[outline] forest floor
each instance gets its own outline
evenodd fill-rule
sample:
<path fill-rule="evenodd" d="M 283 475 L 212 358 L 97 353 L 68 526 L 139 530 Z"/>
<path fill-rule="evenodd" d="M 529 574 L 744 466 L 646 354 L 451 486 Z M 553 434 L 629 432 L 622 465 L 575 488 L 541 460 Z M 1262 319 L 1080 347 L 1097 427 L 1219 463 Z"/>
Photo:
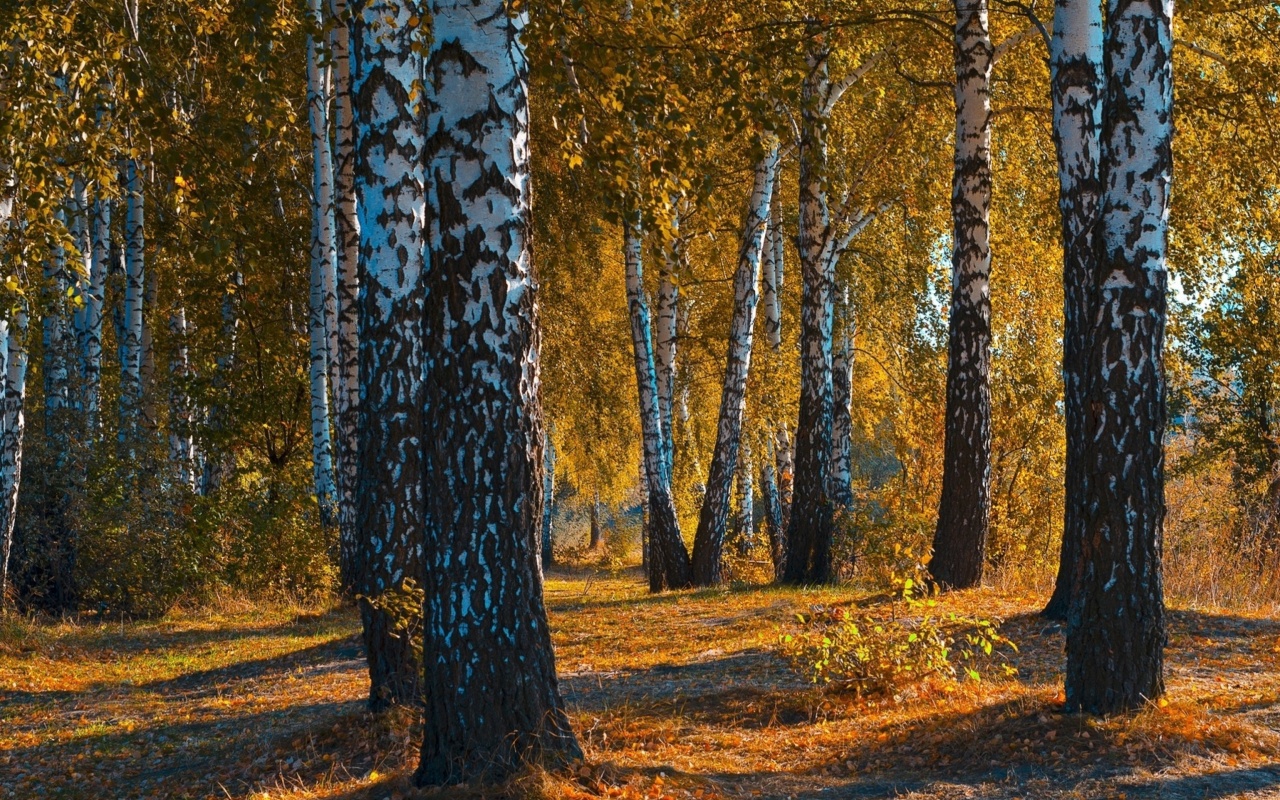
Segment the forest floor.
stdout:
<path fill-rule="evenodd" d="M 160 621 L 119 624 L 82 620 L 39 625 L 24 621 L 0 622 L 0 798 L 236 798 L 379 800 L 419 797 L 790 798 L 1185 798 L 1280 797 L 1280 620 L 1226 611 L 1171 609 L 1167 701 L 1128 716 L 1100 720 L 1059 713 L 1063 641 L 1060 628 L 1035 616 L 1041 599 L 987 589 L 948 596 L 938 608 L 1004 620 L 1002 631 L 1018 644 L 1017 676 L 985 675 L 980 682 L 934 681 L 887 698 L 857 699 L 819 690 L 795 675 L 775 653 L 779 634 L 813 604 L 863 606 L 859 613 L 887 613 L 887 607 L 845 590 L 748 589 L 647 595 L 638 573 L 600 574 L 584 571 L 555 572 L 546 586 L 563 690 L 587 760 L 574 774 L 521 776 L 501 791 L 415 793 L 408 788 L 416 748 L 410 715 L 374 722 L 362 708 L 366 682 L 353 610 L 223 605 L 218 610 L 172 614 Z"/>

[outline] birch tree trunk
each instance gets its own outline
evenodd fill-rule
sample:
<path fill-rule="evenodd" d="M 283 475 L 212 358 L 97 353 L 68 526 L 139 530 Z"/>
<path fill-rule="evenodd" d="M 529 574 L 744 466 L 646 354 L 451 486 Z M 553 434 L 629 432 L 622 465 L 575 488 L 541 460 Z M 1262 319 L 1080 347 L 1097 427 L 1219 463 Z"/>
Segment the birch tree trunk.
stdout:
<path fill-rule="evenodd" d="M 990 514 L 990 451 L 991 447 L 990 392 L 990 273 L 989 214 L 991 195 L 991 70 L 993 51 L 988 29 L 986 0 L 955 0 L 955 95 L 956 119 L 952 206 L 953 227 L 952 292 L 949 325 L 949 354 L 946 396 L 944 458 L 942 491 L 929 571 L 943 589 L 966 588 L 981 584 Z"/>
<path fill-rule="evenodd" d="M 335 425 L 335 452 L 337 459 L 338 518 L 340 545 L 340 580 L 345 590 L 354 591 L 359 570 L 356 561 L 359 553 L 355 496 L 357 481 L 359 378 L 358 308 L 360 231 L 356 205 L 351 81 L 350 16 L 347 0 L 331 0 L 333 26 L 331 43 L 334 104 L 334 226 L 337 279 L 337 350 L 329 355 L 335 362 L 336 384 L 331 388 L 335 401 L 331 410 Z"/>
<path fill-rule="evenodd" d="M 664 456 L 666 446 L 662 428 L 648 303 L 643 286 L 642 240 L 638 212 L 630 212 L 624 221 L 625 241 L 626 286 L 637 377 L 644 467 L 648 485 L 650 558 L 649 571 L 650 590 L 655 592 L 690 586 L 692 579 L 691 563 L 680 530 L 671 483 L 671 477 Z"/>
<path fill-rule="evenodd" d="M 832 371 L 832 346 L 834 259 L 824 257 L 831 226 L 825 185 L 827 165 L 826 116 L 823 111 L 829 92 L 828 53 L 814 35 L 806 55 L 809 72 L 802 89 L 802 114 L 799 153 L 800 207 L 798 244 L 802 274 L 800 414 L 796 432 L 794 493 L 787 534 L 787 562 L 782 579 L 788 584 L 818 584 L 831 582 L 833 575 L 831 556 L 833 509 L 828 487 L 831 447 L 833 394 Z"/>
<path fill-rule="evenodd" d="M 0 538 L 0 605 L 7 605 L 11 592 L 8 577 L 8 570 L 11 556 L 21 475 L 25 421 L 24 412 L 28 355 L 26 345 L 28 318 L 24 308 L 18 308 L 12 321 L 0 321 L 0 337 L 3 341 L 3 396 L 0 408 Z"/>
<path fill-rule="evenodd" d="M 754 326 L 759 296 L 763 249 L 780 157 L 778 142 L 774 141 L 767 153 L 756 166 L 752 191 L 745 216 L 737 269 L 734 278 L 734 305 L 730 326 L 716 441 L 695 537 L 693 557 L 693 581 L 697 586 L 713 586 L 722 582 L 722 551 L 728 523 L 733 476 L 737 472 L 742 423 L 746 404 L 746 388 L 752 355 Z"/>
<path fill-rule="evenodd" d="M 101 386 L 105 292 L 106 275 L 108 271 L 111 245 L 111 203 L 100 196 L 92 202 L 90 228 L 90 260 L 84 296 L 83 325 L 78 327 L 81 337 L 83 392 L 86 421 L 90 440 L 96 440 L 101 426 Z"/>
<path fill-rule="evenodd" d="M 530 223 L 528 66 L 520 39 L 526 15 L 511 15 L 506 0 L 431 0 L 432 26 L 427 76 L 428 244 L 431 258 L 422 335 L 426 350 L 426 502 L 434 533 L 427 545 L 425 632 L 427 720 L 416 784 L 435 785 L 505 777 L 531 762 L 565 763 L 582 757 L 559 693 L 537 559 L 545 433 L 540 394 L 538 307 L 528 239 Z"/>
<path fill-rule="evenodd" d="M 552 534 L 555 492 L 556 448 L 548 431 L 544 458 L 542 491 L 543 495 L 543 504 L 540 531 L 540 561 L 541 571 L 545 575 L 546 569 L 554 565 L 554 551 Z"/>
<path fill-rule="evenodd" d="M 75 482 L 73 478 L 71 453 L 73 418 L 71 383 L 76 344 L 72 326 L 69 291 L 73 291 L 72 272 L 67 249 L 59 243 L 45 262 L 42 292 L 42 369 L 44 381 L 44 434 L 50 462 L 44 471 L 43 538 L 38 545 L 48 557 L 47 598 L 52 610 L 72 609 L 76 603 L 75 570 L 76 551 L 67 516 Z M 64 210 L 58 210 L 58 217 L 65 223 L 68 217 Z"/>
<path fill-rule="evenodd" d="M 785 552 L 786 534 L 789 524 L 793 494 L 794 456 L 793 443 L 787 427 L 784 422 L 778 426 L 776 438 L 776 448 L 775 457 L 777 464 L 777 474 L 779 497 L 779 505 L 782 521 L 781 536 L 782 548 Z"/>
<path fill-rule="evenodd" d="M 173 350 L 170 363 L 170 384 L 169 456 L 179 482 L 193 491 L 196 487 L 196 457 L 194 435 L 194 416 L 189 387 L 192 377 L 188 346 L 189 327 L 184 306 L 180 304 L 170 316 L 169 327 Z"/>
<path fill-rule="evenodd" d="M 681 271 L 683 247 L 677 228 L 664 251 L 664 260 L 660 271 L 657 310 L 656 357 L 658 399 L 663 438 L 664 458 L 668 474 L 673 474 L 674 462 L 674 398 L 678 336 L 677 329 L 679 297 L 677 278 Z M 672 224 L 678 226 L 678 219 Z"/>
<path fill-rule="evenodd" d="M 1168 221 L 1173 159 L 1172 0 L 1142 5 L 1111 0 L 1108 4 L 1104 51 L 1105 85 L 1102 138 L 1101 262 L 1097 273 L 1095 313 L 1089 343 L 1087 417 L 1083 497 L 1066 500 L 1083 502 L 1086 516 L 1075 589 L 1067 621 L 1066 708 L 1104 714 L 1142 706 L 1163 694 L 1163 651 L 1166 641 L 1161 563 L 1164 514 L 1164 439 L 1166 419 L 1163 343 L 1166 320 Z"/>
<path fill-rule="evenodd" d="M 122 448 L 122 455 L 131 463 L 136 463 L 137 450 L 141 435 L 140 419 L 143 399 L 142 366 L 143 354 L 143 310 L 145 290 L 144 238 L 145 213 L 141 171 L 136 160 L 130 159 L 125 163 L 126 215 L 124 233 L 124 292 L 120 325 L 119 349 L 121 358 L 120 425 L 118 437 Z"/>
<path fill-rule="evenodd" d="M 775 467 L 767 457 L 761 463 L 761 484 L 762 498 L 765 508 L 765 526 L 770 548 L 771 561 L 777 576 L 783 566 L 783 532 L 781 507 Z"/>
<path fill-rule="evenodd" d="M 599 493 L 596 492 L 591 505 L 589 519 L 589 530 L 588 549 L 593 552 L 597 552 L 603 549 L 604 545 L 600 520 L 600 504 Z"/>
<path fill-rule="evenodd" d="M 749 444 L 743 444 L 741 459 L 737 469 L 738 507 L 738 517 L 736 521 L 736 534 L 740 556 L 748 556 L 754 545 L 754 497 L 753 466 Z"/>
<path fill-rule="evenodd" d="M 414 704 L 420 696 L 421 668 L 410 639 L 383 601 L 404 590 L 406 579 L 422 584 L 426 527 L 422 476 L 422 417 L 423 353 L 419 326 L 423 310 L 425 191 L 421 89 L 424 61 L 412 21 L 421 9 L 412 0 L 374 0 L 364 5 L 354 21 L 352 52 L 352 94 L 354 106 L 355 184 L 360 218 L 359 367 L 360 382 L 357 518 L 360 522 L 359 588 L 364 638 L 370 671 L 370 706 L 378 711 L 392 704 Z"/>
<path fill-rule="evenodd" d="M 1053 594 L 1043 613 L 1048 618 L 1065 621 L 1070 605 L 1084 531 L 1084 505 L 1075 498 L 1081 498 L 1084 478 L 1087 416 L 1085 406 L 1089 332 L 1095 276 L 1098 267 L 1097 230 L 1102 189 L 1100 170 L 1103 81 L 1103 42 L 1101 5 L 1081 0 L 1061 0 L 1055 6 L 1050 62 L 1053 112 L 1053 135 L 1057 153 L 1062 223 L 1064 307 L 1062 363 L 1066 444 L 1064 523 L 1060 562 Z"/>
<path fill-rule="evenodd" d="M 764 306 L 764 318 L 765 330 L 768 342 L 775 350 L 781 346 L 781 295 L 782 288 L 784 243 L 777 217 L 771 213 L 768 221 L 763 253 L 762 290 Z"/>
<path fill-rule="evenodd" d="M 835 321 L 835 349 L 833 355 L 833 407 L 831 481 L 831 495 L 836 504 L 845 511 L 851 511 L 854 503 L 852 488 L 852 378 L 854 327 L 853 315 L 848 290 L 844 289 L 838 306 Z"/>
<path fill-rule="evenodd" d="M 332 215 L 332 186 L 325 81 L 319 62 L 318 44 L 313 33 L 307 39 L 307 97 L 313 161 L 312 193 L 311 275 L 309 313 L 311 421 L 314 486 L 322 525 L 329 526 L 336 521 L 337 488 L 333 465 L 330 411 L 330 360 L 331 346 L 336 349 L 336 308 L 333 292 L 334 258 Z M 309 0 L 309 14 L 314 28 L 321 29 L 320 0 Z"/>

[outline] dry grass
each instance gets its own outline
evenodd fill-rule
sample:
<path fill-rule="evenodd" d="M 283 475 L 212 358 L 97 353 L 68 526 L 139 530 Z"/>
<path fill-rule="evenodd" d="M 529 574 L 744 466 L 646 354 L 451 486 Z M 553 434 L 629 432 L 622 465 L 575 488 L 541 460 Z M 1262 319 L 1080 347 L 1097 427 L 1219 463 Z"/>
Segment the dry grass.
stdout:
<path fill-rule="evenodd" d="M 1168 702 L 1125 717 L 1101 720 L 1059 715 L 1062 632 L 1034 615 L 1040 599 L 1004 589 L 962 593 L 943 600 L 943 609 L 1006 619 L 1004 631 L 1020 645 L 1017 678 L 985 678 L 982 683 L 937 681 L 887 697 L 857 700 L 821 692 L 791 674 L 773 652 L 773 644 L 794 613 L 811 605 L 867 602 L 848 590 L 743 589 L 647 596 L 637 573 L 610 576 L 583 571 L 556 573 L 547 584 L 562 687 L 589 757 L 580 775 L 549 775 L 532 770 L 496 791 L 459 790 L 427 796 L 689 798 L 874 798 L 1260 797 L 1280 795 L 1280 623 L 1253 614 L 1200 609 L 1172 611 Z M 414 758 L 414 730 L 407 717 L 375 723 L 362 709 L 366 681 L 350 610 L 225 606 L 217 612 L 185 612 L 157 623 L 32 625 L 9 621 L 0 633 L 0 798 L 180 797 L 375 800 L 416 797 L 407 784 Z"/>

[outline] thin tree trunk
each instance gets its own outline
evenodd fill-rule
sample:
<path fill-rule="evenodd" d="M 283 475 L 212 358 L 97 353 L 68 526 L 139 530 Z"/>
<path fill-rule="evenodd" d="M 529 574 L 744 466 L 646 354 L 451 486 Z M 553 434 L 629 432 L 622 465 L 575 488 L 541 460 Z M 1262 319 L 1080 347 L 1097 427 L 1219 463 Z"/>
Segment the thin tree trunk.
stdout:
<path fill-rule="evenodd" d="M 775 458 L 777 463 L 777 476 L 779 496 L 779 507 L 782 521 L 781 538 L 784 550 L 793 499 L 794 454 L 793 445 L 786 423 L 780 423 L 777 430 Z"/>
<path fill-rule="evenodd" d="M 764 247 L 762 285 L 765 331 L 769 344 L 776 349 L 781 347 L 781 297 L 783 274 L 784 240 L 775 211 L 770 215 Z"/>
<path fill-rule="evenodd" d="M 1083 503 L 1086 517 L 1076 584 L 1067 620 L 1066 706 L 1070 709 L 1103 714 L 1139 707 L 1164 693 L 1163 650 L 1166 643 L 1161 562 L 1164 515 L 1164 439 L 1166 419 L 1163 343 L 1166 320 L 1168 221 L 1172 168 L 1172 1 L 1136 6 L 1113 0 L 1108 3 L 1104 58 L 1106 80 L 1102 136 L 1102 247 L 1089 347 L 1084 496 L 1066 501 Z"/>
<path fill-rule="evenodd" d="M 540 560 L 541 570 L 544 575 L 547 569 L 554 565 L 553 524 L 555 489 L 556 450 L 549 430 L 546 442 L 543 470 L 544 470 L 542 487 L 543 503 L 540 531 Z"/>
<path fill-rule="evenodd" d="M 562 764 L 582 757 L 559 693 L 536 556 L 545 434 L 541 403 L 538 307 L 528 239 L 530 224 L 528 67 L 519 35 L 527 20 L 523 13 L 511 14 L 506 0 L 431 0 L 432 25 L 426 87 L 427 127 L 429 273 L 422 335 L 426 349 L 426 502 L 435 533 L 427 543 L 425 642 L 427 720 L 415 783 L 426 786 L 505 777 L 531 762 Z"/>
<path fill-rule="evenodd" d="M 683 254 L 683 245 L 677 228 L 664 251 L 664 259 L 660 271 L 657 304 L 656 360 L 658 398 L 663 437 L 664 455 L 668 474 L 672 474 L 674 462 L 674 435 L 673 416 L 678 334 L 677 329 L 679 290 L 677 280 L 680 273 Z M 678 219 L 672 224 L 678 226 Z"/>
<path fill-rule="evenodd" d="M 1066 444 L 1064 522 L 1060 562 L 1053 594 L 1043 613 L 1047 618 L 1066 620 L 1079 561 L 1079 551 L 1085 534 L 1083 504 L 1072 500 L 1083 496 L 1087 418 L 1085 404 L 1091 308 L 1098 257 L 1096 236 L 1102 189 L 1100 169 L 1103 81 L 1103 38 L 1101 6 L 1081 0 L 1061 0 L 1055 6 L 1050 62 L 1054 119 L 1053 134 L 1057 153 L 1062 223 L 1064 307 L 1062 363 Z"/>
<path fill-rule="evenodd" d="M 742 423 L 746 404 L 746 388 L 752 356 L 754 326 L 758 303 L 764 241 L 780 157 L 776 140 L 756 167 L 753 188 L 748 204 L 734 280 L 734 305 L 730 326 L 716 441 L 695 537 L 693 557 L 693 577 L 695 585 L 712 586 L 722 582 L 722 552 L 728 522 L 733 476 L 737 472 Z"/>
<path fill-rule="evenodd" d="M 833 409 L 831 481 L 831 496 L 838 506 L 846 512 L 852 510 L 854 502 L 852 487 L 852 381 L 854 326 L 853 315 L 848 290 L 844 289 L 837 309 L 835 324 L 833 366 Z"/>
<path fill-rule="evenodd" d="M 189 389 L 192 377 L 188 348 L 189 326 L 184 308 L 180 303 L 171 316 L 169 322 L 172 351 L 170 366 L 170 384 L 169 456 L 179 482 L 193 491 L 196 487 L 196 457 L 194 437 L 194 415 Z"/>
<path fill-rule="evenodd" d="M 953 227 L 953 281 L 949 327 L 949 353 L 946 396 L 943 483 L 930 570 L 933 579 L 944 589 L 972 587 L 981 583 L 990 515 L 991 406 L 989 377 L 990 361 L 990 273 L 989 213 L 991 197 L 991 70 L 993 51 L 988 29 L 986 0 L 955 0 L 955 93 L 956 121 L 952 205 Z"/>
<path fill-rule="evenodd" d="M 90 226 L 90 256 L 83 314 L 83 324 L 77 328 L 81 335 L 82 371 L 84 406 L 87 428 L 90 441 L 97 440 L 101 425 L 101 387 L 105 285 L 109 264 L 111 241 L 110 229 L 111 217 L 111 203 L 99 196 L 92 202 Z"/>
<path fill-rule="evenodd" d="M 227 394 L 230 390 L 232 370 L 235 366 L 239 320 L 237 308 L 237 294 L 243 283 L 243 273 L 237 272 L 231 276 L 223 295 L 221 314 L 224 351 L 217 356 L 212 382 L 215 400 L 209 412 L 208 427 L 210 445 L 204 463 L 204 467 L 199 486 L 201 496 L 208 497 L 220 488 L 227 474 L 234 465 L 234 454 L 230 451 L 226 440 L 230 424 Z"/>
<path fill-rule="evenodd" d="M 736 521 L 736 535 L 740 555 L 745 556 L 749 554 L 754 545 L 755 522 L 754 517 L 754 498 L 753 465 L 749 444 L 744 443 L 739 466 L 737 470 L 738 508 L 738 517 Z"/>
<path fill-rule="evenodd" d="M 337 267 L 337 350 L 330 356 L 335 360 L 337 380 L 332 388 L 335 402 L 331 410 L 335 424 L 334 444 L 337 463 L 338 521 L 340 544 L 340 580 L 345 589 L 354 593 L 359 570 L 356 560 L 359 553 L 355 494 L 357 482 L 359 391 L 358 305 L 360 232 L 356 206 L 353 116 L 351 89 L 350 24 L 347 0 L 331 0 L 333 21 L 332 52 L 334 139 L 335 248 Z"/>
<path fill-rule="evenodd" d="M 626 285 L 637 376 L 644 464 L 648 485 L 650 525 L 650 545 L 649 584 L 653 592 L 690 586 L 692 578 L 690 559 L 681 535 L 670 478 L 664 456 L 665 446 L 661 422 L 649 311 L 643 283 L 642 241 L 638 211 L 628 214 L 624 223 L 625 243 Z"/>
<path fill-rule="evenodd" d="M 122 307 L 119 348 L 121 355 L 120 423 L 119 438 L 123 455 L 130 464 L 136 463 L 138 445 L 141 437 L 140 419 L 143 397 L 142 371 L 143 349 L 143 310 L 145 290 L 144 237 L 145 214 L 141 171 L 136 160 L 128 159 L 125 165 L 126 199 L 126 216 L 124 234 L 124 294 Z"/>
<path fill-rule="evenodd" d="M 26 345 L 28 318 L 24 308 L 16 311 L 12 322 L 0 321 L 0 336 L 3 340 L 3 396 L 0 408 L 0 607 L 8 604 L 11 592 L 8 576 L 20 485 L 25 421 L 24 412 L 28 355 Z"/>
<path fill-rule="evenodd" d="M 833 392 L 832 375 L 832 345 L 834 260 L 826 256 L 830 222 L 825 184 L 827 167 L 826 118 L 822 111 L 829 93 L 828 53 L 815 32 L 806 56 L 809 72 L 803 86 L 800 149 L 800 204 L 798 244 L 802 273 L 800 416 L 796 430 L 794 492 L 787 534 L 787 562 L 782 580 L 791 584 L 820 584 L 832 581 L 831 547 L 833 528 L 833 508 L 828 486 L 831 448 Z"/>
<path fill-rule="evenodd" d="M 783 568 L 783 532 L 780 500 L 774 464 L 767 457 L 761 461 L 761 488 L 765 511 L 764 523 L 770 547 L 771 561 L 775 571 L 775 577 Z"/>
<path fill-rule="evenodd" d="M 333 464 L 330 411 L 330 347 L 336 347 L 336 303 L 333 292 L 334 257 L 332 211 L 333 206 L 326 95 L 323 71 L 319 63 L 319 45 L 313 33 L 307 38 L 307 58 L 308 110 L 313 158 L 312 195 L 311 277 L 309 312 L 311 420 L 314 486 L 322 525 L 329 526 L 336 522 L 337 487 Z M 320 0 L 309 0 L 309 14 L 312 24 L 318 31 L 321 27 Z"/>
<path fill-rule="evenodd" d="M 51 461 L 43 476 L 45 494 L 43 511 L 45 539 L 40 545 L 49 559 L 48 601 L 53 610 L 67 610 L 74 607 L 77 597 L 74 578 L 76 550 L 67 517 L 74 484 L 71 474 L 72 408 L 71 374 L 75 356 L 75 343 L 68 292 L 73 288 L 68 250 L 59 243 L 45 262 L 43 296 L 42 343 L 44 390 L 44 433 Z M 67 214 L 60 209 L 57 216 L 65 223 Z"/>
<path fill-rule="evenodd" d="M 367 2 L 354 20 L 352 55 L 352 93 L 354 105 L 355 180 L 360 234 L 359 361 L 360 387 L 357 518 L 360 522 L 359 589 L 364 639 L 371 677 L 370 706 L 377 711 L 393 704 L 413 704 L 421 695 L 421 667 L 410 636 L 382 600 L 401 592 L 409 579 L 422 585 L 426 528 L 422 471 L 422 392 L 424 363 L 419 325 L 423 311 L 425 174 L 423 163 L 424 133 L 420 97 L 424 60 L 410 21 L 421 9 L 408 0 Z"/>

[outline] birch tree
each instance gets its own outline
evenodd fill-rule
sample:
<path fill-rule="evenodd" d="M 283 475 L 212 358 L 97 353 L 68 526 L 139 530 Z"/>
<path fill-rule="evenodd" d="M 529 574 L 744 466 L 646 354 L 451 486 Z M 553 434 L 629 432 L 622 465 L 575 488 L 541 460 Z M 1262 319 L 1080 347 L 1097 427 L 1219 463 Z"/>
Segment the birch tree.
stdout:
<path fill-rule="evenodd" d="M 0 407 L 0 605 L 7 604 L 10 595 L 9 572 L 21 479 L 25 420 L 24 414 L 28 360 L 26 342 L 28 319 L 25 308 L 18 307 L 11 320 L 0 320 L 0 339 L 4 340 L 0 353 L 3 358 L 3 395 Z"/>
<path fill-rule="evenodd" d="M 854 500 L 852 489 L 852 443 L 853 421 L 852 411 L 853 345 L 854 336 L 851 301 L 847 287 L 841 293 L 841 297 L 836 307 L 834 327 L 833 378 L 833 410 L 831 472 L 831 495 L 838 507 L 846 511 L 852 509 Z"/>
<path fill-rule="evenodd" d="M 990 518 L 991 426 L 990 359 L 991 338 L 989 273 L 991 260 L 989 219 L 991 195 L 991 73 L 994 51 L 989 32 L 986 0 L 956 0 L 954 38 L 955 68 L 955 144 L 952 198 L 953 241 L 943 478 L 938 520 L 929 567 L 932 578 L 943 588 L 967 588 L 981 583 Z"/>
<path fill-rule="evenodd" d="M 333 28 L 331 37 L 333 102 L 333 166 L 336 276 L 337 348 L 329 355 L 335 364 L 336 383 L 332 386 L 335 452 L 337 459 L 338 518 L 340 542 L 340 572 L 342 585 L 349 590 L 354 590 L 357 572 L 358 536 L 355 498 L 357 482 L 359 379 L 358 310 L 360 230 L 356 204 L 353 117 L 351 86 L 351 16 L 347 0 L 331 0 Z"/>
<path fill-rule="evenodd" d="M 733 284 L 734 298 L 716 439 L 695 539 L 693 558 L 693 579 L 697 586 L 719 585 L 723 578 L 721 564 L 730 506 L 733 477 L 738 470 L 741 431 L 746 403 L 746 389 L 752 354 L 754 327 L 759 295 L 763 250 L 780 156 L 779 143 L 774 139 L 755 168 L 753 186 L 744 220 L 738 262 Z"/>
<path fill-rule="evenodd" d="M 1113 0 L 1108 3 L 1104 44 L 1104 91 L 1101 142 L 1101 242 L 1088 355 L 1087 419 L 1083 497 L 1067 499 L 1085 504 L 1085 531 L 1067 623 L 1066 705 L 1070 709 L 1103 714 L 1142 706 L 1164 694 L 1163 651 L 1166 641 L 1163 600 L 1164 444 L 1166 408 L 1163 350 L 1166 315 L 1168 229 L 1173 137 L 1172 0 L 1144 5 Z"/>
<path fill-rule="evenodd" d="M 624 217 L 624 256 L 626 272 L 626 288 L 635 362 L 642 436 L 642 458 L 647 485 L 649 526 L 649 582 L 651 591 L 688 587 L 692 581 L 691 562 L 680 531 L 670 473 L 665 455 L 667 450 L 662 423 L 649 308 L 643 281 L 643 244 L 641 214 L 633 210 Z"/>
<path fill-rule="evenodd" d="M 336 521 L 337 486 L 334 472 L 330 411 L 330 353 L 336 350 L 337 338 L 334 288 L 333 191 L 327 111 L 327 89 L 315 31 L 321 28 L 320 0 L 309 0 L 309 15 L 313 30 L 307 38 L 307 101 L 312 150 L 312 204 L 311 271 L 309 309 L 310 372 L 312 452 L 315 493 L 319 507 L 322 524 L 329 525 Z"/>
<path fill-rule="evenodd" d="M 422 89 L 423 59 L 417 25 L 421 9 L 414 0 L 378 0 L 365 4 L 354 20 L 352 39 L 352 91 L 354 120 L 355 178 L 360 237 L 359 323 L 359 364 L 360 384 L 357 519 L 361 521 L 358 591 L 371 681 L 370 704 L 374 710 L 413 702 L 420 696 L 420 667 L 407 631 L 401 630 L 388 602 L 411 580 L 421 584 L 426 525 L 422 481 L 422 341 L 418 327 L 423 308 L 425 182 L 423 162 Z"/>
<path fill-rule="evenodd" d="M 434 785 L 508 776 L 531 760 L 562 763 L 582 756 L 559 694 L 537 560 L 545 431 L 541 410 L 537 288 L 528 243 L 530 220 L 528 67 L 519 35 L 527 20 L 522 12 L 512 13 L 504 0 L 431 0 L 432 36 L 427 62 L 427 137 L 429 274 L 422 334 L 426 349 L 426 419 L 432 433 L 425 443 L 427 516 L 432 524 L 425 574 L 424 640 L 427 720 L 416 783 Z M 518 692 L 495 691 L 495 687 L 519 687 Z"/>
<path fill-rule="evenodd" d="M 136 458 L 142 431 L 141 421 L 143 398 L 142 364 L 143 360 L 143 310 L 145 290 L 145 213 L 142 170 L 136 159 L 130 158 L 125 161 L 124 175 L 126 198 L 126 214 L 124 230 L 124 292 L 121 310 L 120 328 L 118 332 L 121 376 L 120 381 L 120 422 L 118 435 L 124 457 L 132 463 Z"/>
<path fill-rule="evenodd" d="M 1062 366 L 1066 441 L 1064 522 L 1060 561 L 1053 595 L 1043 612 L 1046 617 L 1065 621 L 1070 604 L 1084 530 L 1085 508 L 1071 499 L 1081 497 L 1087 462 L 1085 456 L 1087 422 L 1086 393 L 1089 330 L 1092 323 L 1092 302 L 1099 252 L 1096 239 L 1101 193 L 1100 157 L 1103 90 L 1103 30 L 1101 5 L 1083 0 L 1062 0 L 1056 4 L 1050 50 L 1051 96 L 1053 107 L 1053 135 L 1057 154 L 1063 254 L 1063 283 L 1064 297 Z"/>

